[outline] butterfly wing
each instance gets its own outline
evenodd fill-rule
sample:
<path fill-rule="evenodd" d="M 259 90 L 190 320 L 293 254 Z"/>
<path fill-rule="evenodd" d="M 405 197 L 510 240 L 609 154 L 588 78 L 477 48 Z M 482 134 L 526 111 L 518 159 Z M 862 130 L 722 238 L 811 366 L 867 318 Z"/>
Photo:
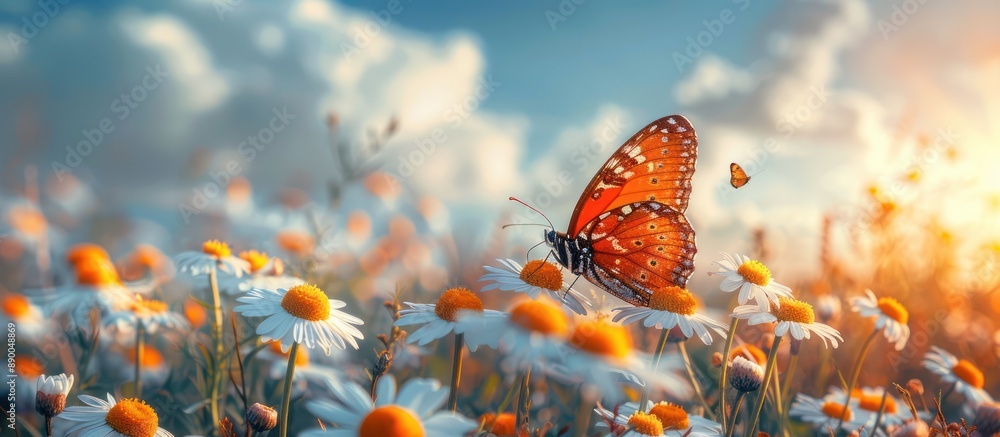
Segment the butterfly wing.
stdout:
<path fill-rule="evenodd" d="M 590 240 L 591 261 L 583 273 L 588 280 L 625 301 L 637 306 L 647 306 L 652 290 L 672 285 L 685 287 L 694 269 L 694 261 L 696 253 L 695 234 L 684 214 L 667 205 L 658 202 L 647 201 L 633 203 L 615 208 L 600 215 L 583 226 L 579 235 Z"/>
<path fill-rule="evenodd" d="M 655 201 L 669 206 L 682 214 L 687 208 L 691 191 L 691 179 L 695 170 L 698 143 L 695 130 L 684 116 L 671 115 L 654 121 L 636 133 L 615 152 L 591 181 L 580 197 L 570 221 L 567 234 L 577 235 L 584 226 L 604 212 L 637 202 Z"/>
<path fill-rule="evenodd" d="M 732 187 L 738 189 L 742 187 L 748 183 L 750 178 L 739 164 L 735 163 L 731 163 L 730 168 L 731 178 L 730 182 Z"/>

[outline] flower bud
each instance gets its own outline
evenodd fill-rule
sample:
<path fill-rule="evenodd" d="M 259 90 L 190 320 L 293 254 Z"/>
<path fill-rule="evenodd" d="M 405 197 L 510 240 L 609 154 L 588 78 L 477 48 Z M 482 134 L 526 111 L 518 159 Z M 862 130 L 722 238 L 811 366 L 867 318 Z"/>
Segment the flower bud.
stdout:
<path fill-rule="evenodd" d="M 764 378 L 764 371 L 762 367 L 755 363 L 742 357 L 736 357 L 732 362 L 728 378 L 730 385 L 742 393 L 757 391 L 760 387 Z"/>
<path fill-rule="evenodd" d="M 246 420 L 248 425 L 256 432 L 265 432 L 274 428 L 277 424 L 277 411 L 274 409 L 259 403 L 255 403 L 246 410 Z"/>

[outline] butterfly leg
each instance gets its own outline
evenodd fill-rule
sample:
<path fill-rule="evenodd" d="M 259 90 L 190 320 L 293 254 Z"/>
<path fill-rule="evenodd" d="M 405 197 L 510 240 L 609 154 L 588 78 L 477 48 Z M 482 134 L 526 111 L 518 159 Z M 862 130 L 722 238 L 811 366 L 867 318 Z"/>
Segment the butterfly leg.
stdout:
<path fill-rule="evenodd" d="M 534 249 L 543 244 L 545 244 L 544 240 L 528 249 L 526 253 L 525 262 L 526 264 L 530 259 L 530 252 Z"/>

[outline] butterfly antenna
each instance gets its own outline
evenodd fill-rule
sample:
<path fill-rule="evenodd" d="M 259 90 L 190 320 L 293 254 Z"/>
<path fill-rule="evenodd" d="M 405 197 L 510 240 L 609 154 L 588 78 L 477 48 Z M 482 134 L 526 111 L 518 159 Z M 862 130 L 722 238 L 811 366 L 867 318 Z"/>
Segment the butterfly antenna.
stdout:
<path fill-rule="evenodd" d="M 547 217 L 547 216 L 537 209 L 523 201 L 514 197 L 509 197 L 509 200 L 515 201 L 521 204 L 542 216 L 548 223 L 551 229 L 555 229 L 555 228 L 551 221 Z"/>
<path fill-rule="evenodd" d="M 514 226 L 549 226 L 545 224 L 529 223 L 515 223 L 511 224 L 503 225 L 502 228 L 503 229 Z"/>

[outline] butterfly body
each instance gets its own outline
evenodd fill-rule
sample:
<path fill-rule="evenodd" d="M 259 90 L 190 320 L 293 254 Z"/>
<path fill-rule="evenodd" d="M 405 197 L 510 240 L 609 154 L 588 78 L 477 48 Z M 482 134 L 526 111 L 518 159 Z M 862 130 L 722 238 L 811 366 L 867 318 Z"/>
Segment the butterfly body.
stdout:
<path fill-rule="evenodd" d="M 545 240 L 552 248 L 558 262 L 575 274 L 582 276 L 619 298 L 636 306 L 647 306 L 653 289 L 674 285 L 684 287 L 693 271 L 696 251 L 695 234 L 684 214 L 688 204 L 697 156 L 697 137 L 688 120 L 680 115 L 671 115 L 654 121 L 636 133 L 617 150 L 594 177 L 579 199 L 566 233 L 550 230 L 545 233 Z"/>

